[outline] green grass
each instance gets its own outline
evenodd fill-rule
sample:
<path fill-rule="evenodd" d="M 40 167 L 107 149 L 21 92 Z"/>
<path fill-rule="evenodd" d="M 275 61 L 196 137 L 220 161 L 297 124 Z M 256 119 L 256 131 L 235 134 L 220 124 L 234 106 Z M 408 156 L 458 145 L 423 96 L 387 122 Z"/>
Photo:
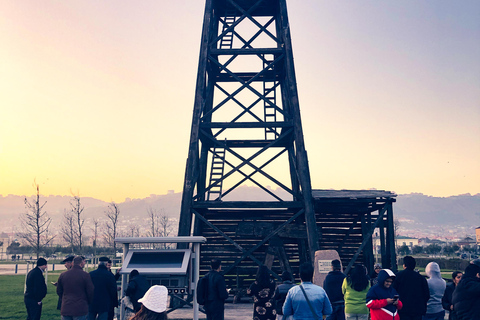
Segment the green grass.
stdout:
<path fill-rule="evenodd" d="M 25 275 L 0 275 L 0 319 L 11 320 L 24 320 L 27 316 L 23 296 Z M 57 281 L 60 273 L 49 273 L 48 275 L 47 296 L 43 299 L 42 315 L 41 319 L 60 319 L 60 311 L 56 309 L 58 298 L 56 291 L 56 287 L 50 284 L 51 281 Z"/>

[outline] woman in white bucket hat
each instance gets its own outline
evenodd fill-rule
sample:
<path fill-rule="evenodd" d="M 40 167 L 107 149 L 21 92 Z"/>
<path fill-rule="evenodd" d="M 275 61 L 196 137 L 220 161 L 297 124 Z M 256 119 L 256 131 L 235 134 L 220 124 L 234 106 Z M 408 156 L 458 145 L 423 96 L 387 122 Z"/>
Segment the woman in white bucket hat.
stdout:
<path fill-rule="evenodd" d="M 167 315 L 166 311 L 168 298 L 168 289 L 164 286 L 158 285 L 154 285 L 148 290 L 142 298 L 137 301 L 142 304 L 141 309 L 129 320 L 167 320 Z"/>

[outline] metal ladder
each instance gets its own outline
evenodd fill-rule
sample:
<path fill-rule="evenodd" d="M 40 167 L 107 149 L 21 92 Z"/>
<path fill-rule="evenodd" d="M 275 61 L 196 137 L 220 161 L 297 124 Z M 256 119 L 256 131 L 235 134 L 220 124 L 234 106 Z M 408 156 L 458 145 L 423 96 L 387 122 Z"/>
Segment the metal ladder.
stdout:
<path fill-rule="evenodd" d="M 232 29 L 223 36 L 220 41 L 220 49 L 232 49 L 233 43 L 233 37 L 234 33 Z M 236 19 L 235 12 L 233 11 L 227 11 L 225 14 L 223 27 L 222 28 L 222 33 L 227 29 L 234 23 Z"/>
<path fill-rule="evenodd" d="M 213 154 L 212 159 L 210 174 L 209 189 L 208 188 L 207 199 L 208 201 L 213 200 L 221 200 L 222 194 L 223 177 L 225 161 L 225 156 L 226 152 L 225 150 L 225 146 L 215 146 L 212 151 Z M 226 139 L 225 142 L 226 145 Z"/>
<path fill-rule="evenodd" d="M 276 87 L 275 74 L 273 74 L 273 81 L 263 81 L 263 93 L 265 98 L 264 103 L 264 122 L 277 122 L 277 112 L 275 107 L 276 105 Z M 272 140 L 276 139 L 279 135 L 277 128 L 273 127 L 265 127 L 265 140 Z M 269 64 L 274 61 L 274 56 L 271 61 L 267 59 L 265 55 L 263 55 L 263 68 L 266 69 Z M 274 72 L 274 68 L 273 66 L 268 69 Z M 268 103 L 269 100 L 272 104 Z"/>

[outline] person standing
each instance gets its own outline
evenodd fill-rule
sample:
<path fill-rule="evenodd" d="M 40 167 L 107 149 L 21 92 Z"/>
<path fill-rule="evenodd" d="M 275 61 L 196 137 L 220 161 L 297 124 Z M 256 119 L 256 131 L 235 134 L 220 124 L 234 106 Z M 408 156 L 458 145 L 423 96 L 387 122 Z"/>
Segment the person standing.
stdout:
<path fill-rule="evenodd" d="M 452 283 L 446 286 L 446 288 L 444 294 L 442 298 L 442 305 L 444 309 L 449 311 L 449 320 L 455 320 L 457 319 L 453 305 L 452 299 L 454 290 L 460 281 L 462 277 L 462 272 L 460 271 L 454 271 L 452 274 Z"/>
<path fill-rule="evenodd" d="M 293 277 L 291 273 L 287 271 L 284 271 L 281 276 L 283 283 L 278 286 L 275 290 L 274 295 L 272 299 L 274 301 L 275 305 L 277 320 L 282 320 L 283 318 L 283 312 L 282 310 L 288 291 L 296 285 L 293 283 Z"/>
<path fill-rule="evenodd" d="M 47 292 L 47 288 L 43 274 L 47 268 L 47 261 L 43 258 L 39 258 L 36 263 L 36 267 L 31 270 L 28 274 L 26 280 L 26 289 L 24 295 L 24 301 L 27 311 L 27 320 L 39 320 L 41 316 L 42 308 L 42 299 L 46 296 Z"/>
<path fill-rule="evenodd" d="M 442 298 L 444 294 L 446 287 L 446 282 L 442 279 L 439 265 L 435 262 L 430 262 L 426 267 L 425 271 L 429 279 L 427 280 L 430 294 L 430 298 L 427 303 L 427 309 L 426 313 L 423 317 L 423 320 L 443 320 L 445 316 L 445 311 L 442 305 Z"/>
<path fill-rule="evenodd" d="M 427 306 L 427 302 L 430 298 L 430 293 L 427 281 L 424 277 L 414 270 L 416 265 L 416 260 L 411 256 L 405 256 L 403 260 L 403 266 L 404 270 L 398 273 L 394 282 L 393 286 L 399 294 L 402 300 L 403 306 L 399 313 L 402 320 L 421 320 L 422 316 L 426 314 Z"/>
<path fill-rule="evenodd" d="M 346 320 L 368 320 L 369 310 L 365 303 L 367 294 L 370 288 L 370 284 L 366 269 L 363 265 L 356 265 L 350 272 L 347 278 L 342 282 L 342 289 L 345 299 L 345 312 Z"/>
<path fill-rule="evenodd" d="M 114 275 L 112 271 L 111 269 L 112 265 L 112 260 L 110 259 L 108 259 L 106 266 L 110 273 L 111 272 L 114 276 L 116 282 L 117 281 L 118 281 L 121 275 L 120 273 L 121 269 L 122 268 L 117 269 Z M 116 306 L 111 306 L 108 312 L 108 320 L 113 320 L 114 318 L 115 312 L 114 310 Z M 120 290 L 119 286 L 118 288 L 117 286 L 117 291 Z"/>
<path fill-rule="evenodd" d="M 283 308 L 283 315 L 285 319 L 292 315 L 293 315 L 294 319 L 322 319 L 323 315 L 328 315 L 332 313 L 332 307 L 329 299 L 324 289 L 312 283 L 314 271 L 313 267 L 311 263 L 306 262 L 301 264 L 299 269 L 300 277 L 302 281 L 301 285 L 291 288 L 288 292 Z"/>
<path fill-rule="evenodd" d="M 251 285 L 247 291 L 247 295 L 253 296 L 254 304 L 253 319 L 257 320 L 274 320 L 276 317 L 276 311 L 272 302 L 272 300 L 275 290 L 275 282 L 270 276 L 268 269 L 264 264 L 258 268 L 255 281 Z"/>
<path fill-rule="evenodd" d="M 118 281 L 121 275 L 120 273 L 121 269 L 122 268 L 117 269 L 114 275 L 112 271 L 111 269 L 112 267 L 112 260 L 108 258 L 107 258 L 108 260 L 106 265 L 108 270 L 113 274 L 115 278 L 115 281 Z M 105 258 L 107 257 L 102 257 Z"/>
<path fill-rule="evenodd" d="M 73 267 L 69 270 L 61 274 L 58 280 L 57 290 L 57 294 L 62 297 L 61 316 L 63 320 L 86 320 L 87 318 L 89 304 L 92 300 L 94 295 L 94 287 L 90 275 L 82 269 L 84 268 L 85 262 L 84 258 L 80 256 L 75 256 L 73 260 Z"/>
<path fill-rule="evenodd" d="M 71 269 L 73 265 L 73 260 L 74 256 L 68 256 L 68 257 L 64 259 L 61 263 L 64 264 L 64 265 L 67 270 L 67 271 Z M 62 297 L 60 296 L 59 296 L 57 304 L 57 310 L 61 310 Z M 57 287 L 58 283 L 59 282 L 56 282 L 52 284 L 56 285 L 54 286 Z"/>
<path fill-rule="evenodd" d="M 382 268 L 381 264 L 380 263 L 376 263 L 374 266 L 374 270 L 370 278 L 371 287 L 377 284 L 378 282 L 378 274 Z"/>
<path fill-rule="evenodd" d="M 327 316 L 326 320 L 345 320 L 345 309 L 344 292 L 342 292 L 342 284 L 346 276 L 341 270 L 341 264 L 340 260 L 336 259 L 331 261 L 331 265 L 332 269 L 327 275 L 323 283 L 323 287 L 327 294 L 332 305 L 333 310 L 331 314 Z"/>
<path fill-rule="evenodd" d="M 395 274 L 389 269 L 382 269 L 378 275 L 378 283 L 369 290 L 366 297 L 366 304 L 370 311 L 371 320 L 404 320 L 399 315 L 398 310 L 401 310 L 403 305 L 401 300 L 399 299 L 397 291 L 391 286 L 395 278 Z"/>
<path fill-rule="evenodd" d="M 452 295 L 452 300 L 457 319 L 458 320 L 465 320 L 480 319 L 480 266 L 475 264 L 471 264 L 466 267 L 465 272 Z"/>
<path fill-rule="evenodd" d="M 111 272 L 107 269 L 108 257 L 100 257 L 99 262 L 98 269 L 89 273 L 94 287 L 94 297 L 92 303 L 89 304 L 88 320 L 108 320 L 108 316 L 109 310 L 113 307 L 118 306 L 118 302 L 115 278 Z"/>
<path fill-rule="evenodd" d="M 166 287 L 159 285 L 154 285 L 148 290 L 144 296 L 139 301 L 142 305 L 140 311 L 129 320 L 167 320 L 167 313 L 166 313 L 168 298 L 168 290 Z"/>
<path fill-rule="evenodd" d="M 222 274 L 220 274 L 221 268 L 221 261 L 217 259 L 212 259 L 211 264 L 211 269 L 205 276 L 208 280 L 208 291 L 206 301 L 204 306 L 207 318 L 207 320 L 224 320 L 224 303 L 228 296 L 225 280 Z"/>
<path fill-rule="evenodd" d="M 129 297 L 132 303 L 135 313 L 139 311 L 142 305 L 137 301 L 143 297 L 150 287 L 147 281 L 143 276 L 139 274 L 138 270 L 135 269 L 130 272 L 129 276 L 129 280 L 127 288 L 124 294 Z"/>

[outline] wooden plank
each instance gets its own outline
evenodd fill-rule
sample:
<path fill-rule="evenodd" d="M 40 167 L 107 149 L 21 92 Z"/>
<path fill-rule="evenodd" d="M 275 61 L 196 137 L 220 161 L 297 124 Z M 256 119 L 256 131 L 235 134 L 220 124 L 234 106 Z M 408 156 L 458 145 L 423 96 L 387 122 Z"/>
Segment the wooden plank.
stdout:
<path fill-rule="evenodd" d="M 279 224 L 270 223 L 266 222 L 239 222 L 237 227 L 236 234 L 239 236 L 264 237 L 268 235 L 276 229 Z M 284 238 L 307 238 L 306 227 L 305 225 L 294 224 L 286 225 L 284 229 L 278 232 L 278 236 Z"/>
<path fill-rule="evenodd" d="M 396 194 L 389 191 L 381 190 L 329 190 L 313 189 L 312 194 L 315 199 L 328 198 L 346 198 L 351 199 L 372 198 L 392 198 L 397 196 Z"/>
<path fill-rule="evenodd" d="M 277 235 L 278 232 L 280 231 L 287 225 L 304 213 L 304 210 L 300 210 L 288 220 L 281 225 L 274 231 L 267 236 L 260 242 L 254 247 L 248 250 L 247 254 L 246 252 L 240 259 L 238 259 L 234 266 L 229 267 L 231 268 L 235 267 L 241 261 L 246 258 L 246 256 L 250 254 L 254 251 L 256 250 L 271 238 Z"/>

